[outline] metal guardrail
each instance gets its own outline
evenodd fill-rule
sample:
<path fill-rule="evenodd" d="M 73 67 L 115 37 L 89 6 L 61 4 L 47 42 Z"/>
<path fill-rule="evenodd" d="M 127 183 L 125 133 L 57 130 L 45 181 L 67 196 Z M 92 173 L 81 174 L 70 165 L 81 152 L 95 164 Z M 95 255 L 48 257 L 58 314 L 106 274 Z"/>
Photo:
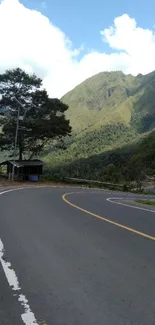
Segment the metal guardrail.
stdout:
<path fill-rule="evenodd" d="M 120 184 L 116 184 L 104 182 L 93 180 L 82 179 L 74 178 L 65 178 L 66 180 L 80 183 L 91 184 L 89 183 L 99 184 L 107 186 L 116 186 L 121 188 L 125 185 Z"/>

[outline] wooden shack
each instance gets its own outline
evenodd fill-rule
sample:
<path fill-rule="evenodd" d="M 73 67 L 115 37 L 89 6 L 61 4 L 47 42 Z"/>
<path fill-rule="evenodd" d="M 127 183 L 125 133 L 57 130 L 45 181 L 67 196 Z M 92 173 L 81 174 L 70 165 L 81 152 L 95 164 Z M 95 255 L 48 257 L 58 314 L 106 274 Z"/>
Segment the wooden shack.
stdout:
<path fill-rule="evenodd" d="M 22 161 L 16 160 L 8 160 L 1 163 L 0 162 L 0 166 L 6 166 L 8 179 L 12 179 L 13 167 L 14 165 L 14 179 L 18 180 L 37 181 L 38 181 L 43 172 L 43 167 L 44 163 L 40 160 L 36 160 L 23 160 Z"/>

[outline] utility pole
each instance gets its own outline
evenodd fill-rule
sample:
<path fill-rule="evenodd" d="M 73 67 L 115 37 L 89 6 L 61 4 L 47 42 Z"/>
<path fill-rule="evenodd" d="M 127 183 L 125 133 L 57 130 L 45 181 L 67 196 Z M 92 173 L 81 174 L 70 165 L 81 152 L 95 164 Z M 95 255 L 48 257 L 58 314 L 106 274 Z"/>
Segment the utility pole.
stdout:
<path fill-rule="evenodd" d="M 13 153 L 14 159 L 13 163 L 12 176 L 12 182 L 14 179 L 15 169 L 16 155 L 17 145 L 18 137 L 19 125 L 19 121 L 21 118 L 22 121 L 25 116 L 25 113 L 23 118 L 22 116 L 20 119 L 20 107 L 21 107 L 25 109 L 21 103 L 15 98 L 17 97 L 13 97 L 13 99 L 17 102 L 18 106 L 17 120 L 16 127 L 15 141 L 14 148 L 14 155 Z"/>

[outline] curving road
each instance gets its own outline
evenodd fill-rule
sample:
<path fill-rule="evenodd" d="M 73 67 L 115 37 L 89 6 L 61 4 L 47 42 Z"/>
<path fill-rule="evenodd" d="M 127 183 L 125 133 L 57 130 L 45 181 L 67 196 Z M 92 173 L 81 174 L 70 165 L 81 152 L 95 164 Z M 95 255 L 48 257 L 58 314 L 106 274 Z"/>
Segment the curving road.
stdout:
<path fill-rule="evenodd" d="M 32 188 L 1 193 L 0 198 L 0 323 L 4 325 L 31 325 L 35 324 L 44 325 L 135 325 L 155 325 L 155 212 L 148 208 L 129 207 L 129 202 L 133 195 L 106 191 L 70 188 Z"/>

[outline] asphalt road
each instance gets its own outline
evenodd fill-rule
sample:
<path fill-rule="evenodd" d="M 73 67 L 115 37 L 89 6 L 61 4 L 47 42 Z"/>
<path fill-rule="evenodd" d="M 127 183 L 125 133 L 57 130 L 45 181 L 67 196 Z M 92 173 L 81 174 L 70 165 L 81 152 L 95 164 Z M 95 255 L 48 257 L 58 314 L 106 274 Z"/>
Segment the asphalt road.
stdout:
<path fill-rule="evenodd" d="M 0 324 L 7 325 L 31 325 L 35 324 L 50 325 L 129 325 L 155 325 L 155 212 L 141 210 L 109 202 L 106 198 L 131 198 L 129 194 L 92 190 L 65 188 L 52 188 L 34 188 L 6 193 L 0 196 Z M 21 301 L 21 297 L 27 297 L 25 304 Z M 72 194 L 62 196 L 67 192 Z M 18 288 L 14 289 L 18 281 Z M 14 271 L 10 273 L 9 268 Z"/>

